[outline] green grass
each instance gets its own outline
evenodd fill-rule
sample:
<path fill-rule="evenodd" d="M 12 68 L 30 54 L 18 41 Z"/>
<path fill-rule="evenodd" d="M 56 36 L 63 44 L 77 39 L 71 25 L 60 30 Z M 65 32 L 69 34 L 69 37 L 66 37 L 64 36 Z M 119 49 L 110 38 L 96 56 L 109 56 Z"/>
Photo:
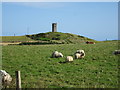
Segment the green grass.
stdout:
<path fill-rule="evenodd" d="M 118 86 L 118 56 L 113 55 L 112 52 L 117 49 L 118 49 L 116 40 L 111 42 L 108 42 L 98 43 L 94 45 L 92 44 L 77 44 L 49 45 L 36 45 L 30 46 L 26 45 L 21 46 L 17 45 L 12 46 L 3 46 L 2 50 L 2 68 L 10 73 L 13 78 L 13 81 L 10 87 L 15 87 L 15 73 L 16 69 L 21 71 L 22 83 L 22 87 L 25 88 L 75 88 L 117 88 Z M 78 59 L 71 63 L 59 63 L 61 62 L 65 62 L 65 57 L 69 55 L 73 55 L 74 53 L 77 49 L 81 49 L 85 50 L 86 55 L 84 59 Z M 53 51 L 54 51 L 57 50 L 63 53 L 64 57 L 64 58 L 51 58 L 51 55 Z"/>
<path fill-rule="evenodd" d="M 25 36 L 0 36 L 0 39 L 1 37 L 3 42 L 8 42 L 21 41 L 35 41 Z"/>

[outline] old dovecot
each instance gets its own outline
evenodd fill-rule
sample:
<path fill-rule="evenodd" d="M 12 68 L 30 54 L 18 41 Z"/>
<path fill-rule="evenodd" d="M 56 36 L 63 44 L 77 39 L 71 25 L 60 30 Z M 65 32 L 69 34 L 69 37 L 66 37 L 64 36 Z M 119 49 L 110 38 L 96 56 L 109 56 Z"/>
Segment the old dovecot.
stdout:
<path fill-rule="evenodd" d="M 52 32 L 57 32 L 57 23 L 52 23 Z"/>

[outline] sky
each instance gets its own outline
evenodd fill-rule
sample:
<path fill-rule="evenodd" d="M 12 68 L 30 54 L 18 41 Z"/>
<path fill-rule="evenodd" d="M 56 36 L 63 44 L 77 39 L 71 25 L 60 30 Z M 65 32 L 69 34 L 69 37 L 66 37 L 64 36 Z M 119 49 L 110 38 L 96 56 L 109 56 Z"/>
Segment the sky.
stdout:
<path fill-rule="evenodd" d="M 29 34 L 35 34 L 40 33 L 51 32 L 52 30 L 52 23 L 57 23 L 57 30 L 58 32 L 69 33 L 75 34 L 83 36 L 100 41 L 106 40 L 114 40 L 118 39 L 118 3 L 116 2 L 3 2 L 2 5 L 2 36 L 12 36 L 14 35 L 19 36 Z"/>

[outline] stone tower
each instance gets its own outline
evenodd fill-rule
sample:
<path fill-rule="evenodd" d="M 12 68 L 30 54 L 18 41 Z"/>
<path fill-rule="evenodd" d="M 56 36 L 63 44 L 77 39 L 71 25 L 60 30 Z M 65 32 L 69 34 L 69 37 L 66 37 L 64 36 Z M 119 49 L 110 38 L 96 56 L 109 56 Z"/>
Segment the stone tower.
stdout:
<path fill-rule="evenodd" d="M 57 32 L 57 23 L 52 23 L 52 32 Z"/>

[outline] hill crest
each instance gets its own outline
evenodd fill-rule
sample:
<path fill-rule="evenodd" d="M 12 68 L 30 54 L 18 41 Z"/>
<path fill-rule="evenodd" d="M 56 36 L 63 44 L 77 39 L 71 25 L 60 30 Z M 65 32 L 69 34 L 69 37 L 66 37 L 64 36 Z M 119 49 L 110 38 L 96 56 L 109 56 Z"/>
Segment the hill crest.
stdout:
<path fill-rule="evenodd" d="M 62 43 L 68 43 L 66 44 L 71 43 L 80 43 L 88 41 L 92 41 L 97 42 L 95 40 L 82 36 L 74 34 L 69 33 L 55 32 L 49 32 L 45 33 L 41 33 L 29 35 L 25 35 L 31 39 L 41 41 L 52 41 Z"/>

